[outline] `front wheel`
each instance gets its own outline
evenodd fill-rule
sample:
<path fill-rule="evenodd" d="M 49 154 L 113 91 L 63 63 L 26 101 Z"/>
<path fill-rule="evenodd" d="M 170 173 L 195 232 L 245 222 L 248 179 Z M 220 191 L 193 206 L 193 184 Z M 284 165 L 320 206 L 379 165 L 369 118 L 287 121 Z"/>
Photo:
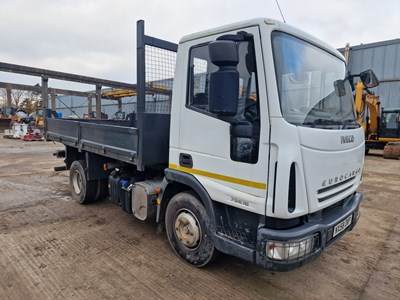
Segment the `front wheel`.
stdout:
<path fill-rule="evenodd" d="M 197 267 L 203 267 L 213 260 L 217 256 L 218 252 L 215 248 L 212 239 L 212 232 L 211 223 L 204 207 L 197 197 L 188 192 L 183 192 L 174 196 L 169 202 L 166 210 L 165 223 L 167 235 L 170 243 L 176 254 L 189 263 Z"/>

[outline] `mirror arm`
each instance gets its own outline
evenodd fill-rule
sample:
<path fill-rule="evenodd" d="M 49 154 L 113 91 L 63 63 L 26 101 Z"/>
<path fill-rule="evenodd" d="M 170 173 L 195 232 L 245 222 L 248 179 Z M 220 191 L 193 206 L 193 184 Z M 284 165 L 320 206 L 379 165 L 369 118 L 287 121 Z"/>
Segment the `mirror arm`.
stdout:
<path fill-rule="evenodd" d="M 349 81 L 352 91 L 356 90 L 355 89 L 354 80 L 354 78 L 360 75 L 358 74 L 359 75 L 354 75 L 350 74 L 350 71 L 348 71 L 348 75 L 345 77 L 344 81 L 347 80 Z"/>
<path fill-rule="evenodd" d="M 367 93 L 371 95 L 374 95 L 374 92 L 372 92 L 366 87 L 364 87 L 364 89 L 366 92 Z"/>

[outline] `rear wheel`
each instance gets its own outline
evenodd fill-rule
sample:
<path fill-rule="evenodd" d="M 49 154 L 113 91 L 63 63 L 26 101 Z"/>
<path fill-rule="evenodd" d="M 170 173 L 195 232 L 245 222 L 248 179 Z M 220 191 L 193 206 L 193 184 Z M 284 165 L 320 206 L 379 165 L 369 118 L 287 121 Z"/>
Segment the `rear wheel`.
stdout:
<path fill-rule="evenodd" d="M 187 192 L 183 192 L 174 196 L 170 201 L 166 210 L 165 222 L 167 235 L 170 243 L 176 254 L 189 263 L 197 267 L 203 267 L 213 260 L 219 254 L 215 248 L 212 239 L 212 232 L 210 219 L 204 207 L 197 197 Z"/>
<path fill-rule="evenodd" d="M 71 164 L 70 171 L 70 186 L 72 197 L 75 201 L 81 204 L 85 204 L 94 201 L 96 197 L 97 181 L 91 181 L 87 180 L 85 169 L 86 169 L 86 164 L 84 160 L 75 161 Z"/>
<path fill-rule="evenodd" d="M 99 179 L 95 181 L 96 183 L 96 189 L 94 199 L 94 201 L 98 201 L 103 199 L 107 196 L 108 190 L 108 180 L 106 179 Z"/>

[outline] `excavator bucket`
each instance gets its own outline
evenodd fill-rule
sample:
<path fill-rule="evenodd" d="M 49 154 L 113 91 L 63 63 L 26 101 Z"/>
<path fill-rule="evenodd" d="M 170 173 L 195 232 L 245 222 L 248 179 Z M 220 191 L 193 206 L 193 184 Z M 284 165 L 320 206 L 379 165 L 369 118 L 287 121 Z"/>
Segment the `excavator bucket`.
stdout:
<path fill-rule="evenodd" d="M 399 160 L 400 158 L 400 142 L 390 142 L 385 145 L 383 153 L 383 157 L 386 159 L 395 159 Z"/>

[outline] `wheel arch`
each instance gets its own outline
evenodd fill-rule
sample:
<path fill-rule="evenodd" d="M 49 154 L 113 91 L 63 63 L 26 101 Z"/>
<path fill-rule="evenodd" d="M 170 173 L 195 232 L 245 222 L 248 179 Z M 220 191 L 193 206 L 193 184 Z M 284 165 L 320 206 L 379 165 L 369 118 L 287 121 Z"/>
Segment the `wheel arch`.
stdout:
<path fill-rule="evenodd" d="M 64 160 L 67 170 L 70 170 L 72 163 L 75 161 L 81 160 L 85 160 L 85 153 L 83 152 L 78 152 L 80 151 L 76 148 L 71 146 L 65 145 L 65 158 Z"/>
<path fill-rule="evenodd" d="M 160 213 L 157 219 L 157 223 L 163 223 L 165 218 L 166 207 L 173 196 L 180 192 L 187 191 L 194 193 L 204 206 L 209 217 L 214 230 L 216 223 L 215 216 L 215 212 L 213 202 L 211 198 L 206 190 L 201 184 L 193 175 L 183 172 L 172 169 L 165 169 L 166 186 L 160 198 L 161 201 L 160 206 Z"/>

